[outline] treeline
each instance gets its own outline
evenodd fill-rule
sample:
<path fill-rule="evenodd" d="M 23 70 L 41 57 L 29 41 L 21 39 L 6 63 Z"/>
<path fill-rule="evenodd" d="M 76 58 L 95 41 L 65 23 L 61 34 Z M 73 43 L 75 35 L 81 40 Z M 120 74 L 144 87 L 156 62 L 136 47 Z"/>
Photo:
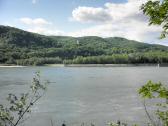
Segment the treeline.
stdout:
<path fill-rule="evenodd" d="M 88 48 L 82 47 L 60 48 L 19 48 L 15 46 L 7 46 L 1 45 L 0 48 L 0 64 L 7 64 L 28 65 L 33 65 L 54 64 L 63 64 L 61 63 L 68 64 L 114 64 L 143 63 L 168 63 L 168 51 L 153 51 L 155 50 L 149 51 L 139 52 L 131 49 L 114 47 L 110 49 L 108 49 L 109 51 L 101 49 L 96 49 L 92 47 Z"/>
<path fill-rule="evenodd" d="M 52 58 L 45 58 L 31 57 L 33 58 L 25 59 L 18 59 L 20 60 L 9 59 L 6 63 L 6 64 L 10 64 L 23 65 L 25 66 L 30 65 L 37 66 L 37 65 L 52 64 L 59 64 L 63 63 L 62 59 L 58 58 L 60 57 Z"/>
<path fill-rule="evenodd" d="M 147 64 L 154 63 L 168 63 L 168 52 L 149 52 L 147 53 L 140 53 L 122 54 L 105 55 L 97 56 L 88 56 L 86 57 L 82 56 L 78 56 L 71 59 L 63 59 L 59 57 L 48 57 L 50 58 L 42 57 L 33 57 L 25 59 L 17 59 L 11 58 L 5 62 L 5 64 L 9 64 L 26 65 L 36 65 L 53 64 L 144 64 L 149 63 Z"/>
<path fill-rule="evenodd" d="M 168 53 L 162 52 L 151 52 L 149 53 L 143 53 L 127 54 L 116 54 L 109 56 L 101 55 L 103 56 L 95 56 L 83 57 L 81 56 L 76 58 L 72 60 L 64 60 L 63 64 L 138 64 L 142 63 L 140 64 L 151 63 L 168 63 Z"/>

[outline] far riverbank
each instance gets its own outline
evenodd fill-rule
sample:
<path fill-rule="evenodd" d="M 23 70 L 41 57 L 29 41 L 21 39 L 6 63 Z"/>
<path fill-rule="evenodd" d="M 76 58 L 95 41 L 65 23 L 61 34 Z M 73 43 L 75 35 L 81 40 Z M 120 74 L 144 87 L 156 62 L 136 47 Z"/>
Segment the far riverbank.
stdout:
<path fill-rule="evenodd" d="M 11 68 L 16 67 L 27 67 L 25 66 L 12 64 L 0 64 L 0 68 L 3 67 L 7 67 Z"/>
<path fill-rule="evenodd" d="M 144 67 L 142 66 L 149 67 L 168 67 L 168 64 L 46 64 L 42 65 L 36 65 L 39 66 L 43 66 L 58 67 L 142 67 L 140 66 Z M 27 67 L 29 66 L 24 66 L 12 64 L 0 64 L 0 67 L 10 67 L 8 68 L 12 67 L 10 68 L 15 67 Z"/>
<path fill-rule="evenodd" d="M 148 67 L 153 66 L 151 67 L 156 66 L 158 67 L 158 64 L 66 64 L 63 66 L 68 67 L 128 67 L 143 66 L 150 66 Z"/>
<path fill-rule="evenodd" d="M 168 64 L 46 64 L 43 66 L 48 66 L 63 67 L 135 67 L 139 66 L 154 67 L 168 67 Z"/>

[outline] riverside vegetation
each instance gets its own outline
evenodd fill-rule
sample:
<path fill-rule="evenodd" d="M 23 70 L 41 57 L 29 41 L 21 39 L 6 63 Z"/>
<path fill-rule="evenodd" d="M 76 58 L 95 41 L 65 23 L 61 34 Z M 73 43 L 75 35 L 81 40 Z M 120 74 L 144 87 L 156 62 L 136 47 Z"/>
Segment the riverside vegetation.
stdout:
<path fill-rule="evenodd" d="M 28 32 L 16 28 L 5 26 L 0 26 L 0 64 L 23 65 L 33 65 L 56 64 L 120 64 L 153 63 L 168 63 L 168 47 L 163 45 L 151 44 L 144 43 L 117 37 L 103 38 L 95 36 L 80 37 L 74 38 L 76 37 L 58 36 L 46 36 Z"/>

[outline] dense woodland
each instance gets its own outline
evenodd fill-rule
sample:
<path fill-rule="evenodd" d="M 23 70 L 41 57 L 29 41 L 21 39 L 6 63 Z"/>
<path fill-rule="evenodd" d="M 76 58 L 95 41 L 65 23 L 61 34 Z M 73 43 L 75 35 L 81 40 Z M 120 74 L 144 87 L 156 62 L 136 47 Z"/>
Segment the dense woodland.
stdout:
<path fill-rule="evenodd" d="M 124 38 L 115 37 L 107 38 L 103 38 L 95 36 L 80 37 L 74 38 L 76 37 L 58 36 L 46 36 L 28 32 L 16 28 L 5 26 L 0 26 L 0 64 L 6 64 L 29 65 L 35 65 L 54 64 L 58 64 L 62 63 L 67 64 L 123 64 L 134 63 L 132 64 L 141 63 L 168 63 L 168 47 L 160 45 L 143 43 L 132 40 L 128 40 Z"/>

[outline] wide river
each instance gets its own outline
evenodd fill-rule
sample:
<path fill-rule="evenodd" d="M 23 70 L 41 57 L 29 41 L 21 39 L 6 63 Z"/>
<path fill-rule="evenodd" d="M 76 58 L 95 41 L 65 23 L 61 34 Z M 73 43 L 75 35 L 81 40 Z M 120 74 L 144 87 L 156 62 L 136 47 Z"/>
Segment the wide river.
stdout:
<path fill-rule="evenodd" d="M 133 123 L 137 122 L 142 124 L 146 121 L 148 121 L 142 104 L 142 101 L 139 97 L 137 90 L 144 84 L 149 80 L 156 82 L 162 82 L 167 85 L 168 81 L 168 67 L 103 67 L 22 67 L 18 68 L 0 68 L 0 103 L 5 103 L 5 98 L 8 93 L 21 93 L 26 91 L 31 82 L 34 72 L 39 71 L 41 72 L 41 78 L 44 80 L 48 80 L 51 82 L 48 86 L 48 89 L 45 95 L 33 108 L 31 114 L 25 123 L 26 126 L 51 126 L 51 121 L 56 126 L 60 126 L 64 121 L 69 126 L 80 126 L 84 122 L 88 126 L 92 123 L 98 126 L 106 126 L 107 123 L 112 121 L 123 120 L 124 122 Z"/>

